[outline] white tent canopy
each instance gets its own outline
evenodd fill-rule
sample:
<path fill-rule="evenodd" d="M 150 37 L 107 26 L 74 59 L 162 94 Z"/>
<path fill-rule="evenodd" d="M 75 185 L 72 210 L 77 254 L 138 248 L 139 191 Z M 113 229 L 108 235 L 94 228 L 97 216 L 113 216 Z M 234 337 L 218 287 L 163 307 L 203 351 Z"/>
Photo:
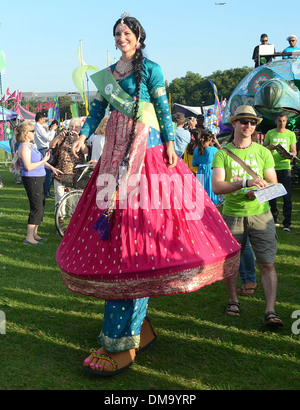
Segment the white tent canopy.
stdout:
<path fill-rule="evenodd" d="M 184 113 L 186 117 L 192 116 L 196 116 L 202 114 L 206 114 L 208 109 L 210 109 L 210 108 L 214 110 L 214 105 L 199 107 L 187 106 L 175 103 L 174 104 L 174 111 L 175 113 L 180 112 Z"/>

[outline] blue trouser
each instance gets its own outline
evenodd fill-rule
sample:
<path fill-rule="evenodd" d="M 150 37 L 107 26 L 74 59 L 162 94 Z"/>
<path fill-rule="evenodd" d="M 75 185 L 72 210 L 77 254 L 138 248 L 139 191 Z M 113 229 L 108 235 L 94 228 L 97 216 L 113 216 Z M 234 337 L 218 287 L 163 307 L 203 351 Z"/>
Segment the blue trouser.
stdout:
<path fill-rule="evenodd" d="M 139 347 L 140 339 L 140 332 L 142 324 L 146 316 L 147 312 L 149 298 L 142 298 L 138 299 L 122 300 L 112 301 L 114 300 L 105 301 L 105 307 L 103 327 L 98 339 L 101 345 L 109 352 L 116 353 Z"/>
<path fill-rule="evenodd" d="M 287 194 L 283 196 L 283 214 L 284 218 L 283 223 L 284 227 L 290 227 L 291 224 L 292 210 L 291 189 L 292 191 L 291 176 L 291 169 L 287 169 L 283 170 L 276 170 L 278 182 L 282 184 L 286 188 Z M 275 220 L 278 220 L 278 216 L 279 214 L 277 206 L 277 202 L 276 198 L 269 201 L 271 207 L 271 211 Z"/>
<path fill-rule="evenodd" d="M 254 254 L 252 248 L 250 244 L 249 236 L 248 235 L 246 245 L 243 253 L 241 254 L 239 272 L 241 281 L 243 285 L 250 282 L 255 283 L 256 281 L 256 268 Z"/>
<path fill-rule="evenodd" d="M 45 169 L 46 173 L 45 184 L 45 196 L 47 196 L 51 193 L 50 192 L 52 181 L 52 172 L 50 169 L 46 168 Z M 44 149 L 39 149 L 39 152 L 45 157 L 46 152 L 50 151 L 49 150 L 49 148 L 42 148 Z"/>

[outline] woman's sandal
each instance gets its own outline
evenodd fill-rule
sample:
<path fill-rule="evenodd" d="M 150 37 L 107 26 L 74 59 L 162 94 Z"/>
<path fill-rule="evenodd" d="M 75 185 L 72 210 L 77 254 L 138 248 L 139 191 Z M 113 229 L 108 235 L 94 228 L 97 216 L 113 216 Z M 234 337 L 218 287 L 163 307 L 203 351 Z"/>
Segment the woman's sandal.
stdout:
<path fill-rule="evenodd" d="M 240 304 L 236 302 L 231 302 L 229 301 L 225 310 L 225 314 L 229 316 L 240 316 Z M 233 309 L 232 306 L 234 306 L 238 309 Z"/>
<path fill-rule="evenodd" d="M 88 373 L 100 377 L 106 377 L 115 375 L 121 373 L 129 367 L 134 363 L 134 359 L 124 366 L 118 369 L 118 365 L 115 359 L 105 354 L 92 353 L 84 362 L 83 370 Z M 135 350 L 135 354 L 148 349 L 152 346 L 157 337 L 157 334 L 151 323 L 150 319 L 146 316 L 141 329 L 140 347 Z M 99 365 L 93 365 L 92 363 L 95 358 L 101 360 L 107 361 L 113 367 L 113 371 L 100 371 L 95 369 L 99 369 Z"/>
<path fill-rule="evenodd" d="M 271 328 L 275 328 L 283 326 L 283 322 L 279 315 L 277 314 L 273 311 L 268 311 L 270 312 L 266 312 L 264 317 L 265 319 L 266 325 Z"/>
<path fill-rule="evenodd" d="M 135 355 L 134 355 L 133 359 L 129 363 L 124 366 L 119 368 L 117 363 L 115 359 L 107 355 L 103 354 L 92 353 L 92 357 L 88 357 L 84 362 L 84 366 L 82 368 L 84 371 L 95 376 L 102 377 L 107 377 L 111 376 L 116 375 L 124 371 L 128 368 L 134 363 Z M 99 360 L 103 360 L 107 362 L 112 366 L 113 370 L 111 371 L 99 370 L 95 370 L 101 368 L 101 365 L 95 364 L 92 363 L 95 358 Z M 104 365 L 103 369 L 107 368 Z"/>
<path fill-rule="evenodd" d="M 157 333 L 153 327 L 151 322 L 148 316 L 146 316 L 141 328 L 140 337 L 140 344 L 139 348 L 136 349 L 136 353 L 138 353 L 146 350 L 150 348 L 154 343 L 157 337 Z"/>
<path fill-rule="evenodd" d="M 243 296 L 247 296 L 254 295 L 256 292 L 258 288 L 258 285 L 257 285 L 254 287 L 247 287 L 244 285 L 236 290 L 237 292 L 238 293 Z"/>

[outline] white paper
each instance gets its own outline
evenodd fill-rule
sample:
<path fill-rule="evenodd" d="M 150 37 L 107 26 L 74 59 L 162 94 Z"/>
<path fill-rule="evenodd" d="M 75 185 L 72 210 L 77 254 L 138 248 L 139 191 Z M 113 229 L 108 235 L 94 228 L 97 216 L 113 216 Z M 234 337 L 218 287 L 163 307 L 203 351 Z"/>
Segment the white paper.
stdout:
<path fill-rule="evenodd" d="M 263 188 L 260 188 L 254 191 L 254 193 L 259 203 L 262 203 L 270 200 L 275 198 L 283 196 L 287 194 L 287 192 L 285 188 L 282 184 L 278 183 L 279 184 L 271 184 L 267 187 Z"/>
<path fill-rule="evenodd" d="M 75 170 L 76 168 L 89 167 L 94 167 L 94 165 L 92 164 L 79 164 L 75 166 Z"/>

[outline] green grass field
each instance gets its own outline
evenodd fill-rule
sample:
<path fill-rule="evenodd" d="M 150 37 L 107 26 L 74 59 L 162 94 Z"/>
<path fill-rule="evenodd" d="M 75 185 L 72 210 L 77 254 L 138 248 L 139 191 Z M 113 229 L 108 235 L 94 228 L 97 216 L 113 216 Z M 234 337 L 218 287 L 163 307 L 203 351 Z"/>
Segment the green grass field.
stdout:
<path fill-rule="evenodd" d="M 101 328 L 104 309 L 104 301 L 81 296 L 69 291 L 62 281 L 55 259 L 55 253 L 61 239 L 54 229 L 54 199 L 47 200 L 44 220 L 40 229 L 40 235 L 48 237 L 48 242 L 42 246 L 32 247 L 24 245 L 28 212 L 28 201 L 22 185 L 16 185 L 8 167 L 1 165 L 0 172 L 4 185 L 0 190 L 0 311 L 4 312 L 6 319 L 6 334 L 0 334 L 0 390 L 7 390 L 145 390 L 149 391 L 162 390 L 295 390 L 300 388 L 300 333 L 300 325 L 292 315 L 296 310 L 300 320 L 300 187 L 293 187 L 293 230 L 289 233 L 278 230 L 278 250 L 276 261 L 279 281 L 277 310 L 286 325 L 275 332 L 268 331 L 264 324 L 264 299 L 261 287 L 253 297 L 241 297 L 241 317 L 229 317 L 223 314 L 227 300 L 224 283 L 219 282 L 192 293 L 168 297 L 151 298 L 149 306 L 149 315 L 159 335 L 153 348 L 139 354 L 133 366 L 125 372 L 113 378 L 96 379 L 82 372 L 81 365 L 90 350 L 97 347 L 96 338 Z"/>

